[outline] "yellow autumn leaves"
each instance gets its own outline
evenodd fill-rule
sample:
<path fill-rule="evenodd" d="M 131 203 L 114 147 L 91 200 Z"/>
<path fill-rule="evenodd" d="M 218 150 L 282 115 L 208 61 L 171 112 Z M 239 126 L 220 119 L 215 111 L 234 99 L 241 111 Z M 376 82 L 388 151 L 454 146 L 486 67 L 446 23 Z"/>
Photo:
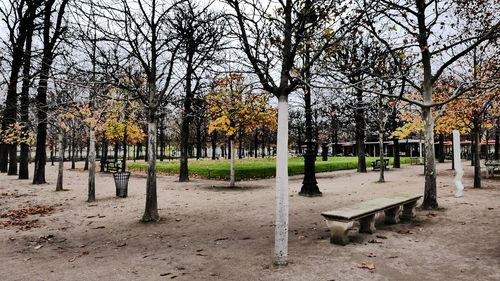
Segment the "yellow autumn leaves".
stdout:
<path fill-rule="evenodd" d="M 209 106 L 209 115 L 210 119 L 209 128 L 210 133 L 217 130 L 225 132 L 227 136 L 233 137 L 240 132 L 249 132 L 253 130 L 264 126 L 270 128 L 276 128 L 276 110 L 269 105 L 270 95 L 267 93 L 257 92 L 252 88 L 250 84 L 245 84 L 243 75 L 234 73 L 220 79 L 215 80 L 212 88 L 207 97 L 207 102 Z"/>

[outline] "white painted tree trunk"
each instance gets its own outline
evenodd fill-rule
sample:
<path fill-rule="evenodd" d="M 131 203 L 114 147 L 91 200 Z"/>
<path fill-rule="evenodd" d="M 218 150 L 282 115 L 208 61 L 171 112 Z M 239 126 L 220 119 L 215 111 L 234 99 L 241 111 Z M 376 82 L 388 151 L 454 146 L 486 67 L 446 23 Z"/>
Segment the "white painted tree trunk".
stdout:
<path fill-rule="evenodd" d="M 458 130 L 453 130 L 453 141 L 454 149 L 453 147 L 454 155 L 455 171 L 456 173 L 454 181 L 455 182 L 456 190 L 455 197 L 462 197 L 464 188 L 463 184 L 461 180 L 464 174 L 464 172 L 461 161 L 460 136 L 460 134 Z"/>
<path fill-rule="evenodd" d="M 379 129 L 379 143 L 380 157 L 379 155 L 380 163 L 380 167 L 379 182 L 385 182 L 385 175 L 384 150 L 384 140 L 383 136 L 384 136 L 382 129 L 383 131 L 383 125 L 381 125 Z"/>
<path fill-rule="evenodd" d="M 234 146 L 234 141 L 232 137 L 230 140 L 231 151 L 230 170 L 230 187 L 235 187 L 235 164 L 236 154 L 236 150 Z"/>
<path fill-rule="evenodd" d="M 156 132 L 157 134 L 156 120 L 151 120 L 151 118 L 148 122 L 148 162 L 148 170 L 146 192 L 146 205 L 145 212 L 143 216 L 142 221 L 146 222 L 157 221 L 159 220 L 159 216 L 157 206 L 157 190 L 156 167 Z"/>
<path fill-rule="evenodd" d="M 96 162 L 96 154 L 95 141 L 96 143 L 95 134 L 95 126 L 92 124 L 90 124 L 89 135 L 89 149 L 88 160 L 89 164 L 88 175 L 88 202 L 92 202 L 95 201 L 95 184 Z"/>
<path fill-rule="evenodd" d="M 422 138 L 422 133 L 420 133 L 419 136 L 419 158 L 422 158 L 423 156 Z"/>
<path fill-rule="evenodd" d="M 275 258 L 274 263 L 277 265 L 287 265 L 288 241 L 288 96 L 280 96 L 278 99 L 278 124 L 277 147 L 276 172 L 276 211 L 275 234 Z"/>

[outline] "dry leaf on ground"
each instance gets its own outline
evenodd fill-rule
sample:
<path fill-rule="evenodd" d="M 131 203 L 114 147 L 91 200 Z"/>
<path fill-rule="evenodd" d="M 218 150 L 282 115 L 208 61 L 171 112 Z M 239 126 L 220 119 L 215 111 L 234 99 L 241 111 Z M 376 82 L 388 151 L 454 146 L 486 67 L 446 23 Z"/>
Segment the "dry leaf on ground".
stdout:
<path fill-rule="evenodd" d="M 372 270 L 375 269 L 375 265 L 372 263 L 368 263 L 364 262 L 360 264 L 355 265 L 359 268 Z"/>

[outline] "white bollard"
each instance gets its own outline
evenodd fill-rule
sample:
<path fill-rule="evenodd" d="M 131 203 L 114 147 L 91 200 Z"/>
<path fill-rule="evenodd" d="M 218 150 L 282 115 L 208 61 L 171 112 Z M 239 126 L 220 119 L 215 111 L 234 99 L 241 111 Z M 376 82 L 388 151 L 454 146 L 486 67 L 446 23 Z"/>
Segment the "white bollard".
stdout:
<path fill-rule="evenodd" d="M 462 197 L 464 188 L 463 184 L 461 180 L 464 174 L 464 172 L 461 161 L 460 135 L 459 131 L 457 130 L 453 130 L 453 145 L 455 168 L 456 175 L 455 176 L 454 183 L 455 181 L 456 190 L 455 197 Z"/>

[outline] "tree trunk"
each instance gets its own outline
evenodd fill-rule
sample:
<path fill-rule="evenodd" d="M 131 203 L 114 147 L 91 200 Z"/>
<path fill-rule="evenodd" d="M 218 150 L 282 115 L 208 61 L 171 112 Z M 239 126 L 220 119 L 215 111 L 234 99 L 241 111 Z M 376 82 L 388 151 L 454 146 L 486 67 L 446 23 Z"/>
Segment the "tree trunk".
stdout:
<path fill-rule="evenodd" d="M 473 131 L 474 137 L 473 153 L 474 155 L 474 180 L 473 187 L 476 188 L 481 188 L 481 167 L 480 154 L 481 132 L 480 122 L 475 122 Z"/>
<path fill-rule="evenodd" d="M 88 158 L 88 163 L 89 167 L 88 172 L 88 197 L 87 202 L 93 202 L 96 200 L 95 195 L 95 184 L 96 162 L 96 145 L 95 130 L 95 126 L 92 124 L 90 124 L 89 135 Z"/>
<path fill-rule="evenodd" d="M 456 165 L 455 160 L 455 139 L 456 138 L 452 137 L 452 170 L 455 170 L 455 163 Z M 460 154 L 460 151 L 457 152 Z"/>
<path fill-rule="evenodd" d="M 211 140 L 212 156 L 212 160 L 215 160 L 216 158 L 216 142 L 217 134 L 215 130 L 214 132 L 212 132 L 211 136 Z"/>
<path fill-rule="evenodd" d="M 105 172 L 105 165 L 107 160 L 108 146 L 107 141 L 105 140 L 103 140 L 102 145 L 102 152 L 100 162 L 100 172 Z"/>
<path fill-rule="evenodd" d="M 379 129 L 379 138 L 380 162 L 380 171 L 379 178 L 378 182 L 385 182 L 385 175 L 384 148 L 384 138 L 383 125 L 381 125 Z M 382 109 L 378 109 L 381 110 L 382 112 Z"/>
<path fill-rule="evenodd" d="M 189 130 L 192 117 L 192 105 L 194 97 L 194 94 L 192 90 L 192 76 L 194 72 L 193 67 L 193 59 L 194 55 L 193 50 L 189 50 L 186 57 L 187 65 L 185 81 L 186 81 L 186 95 L 184 101 L 184 108 L 181 130 L 181 145 L 180 143 L 181 150 L 180 169 L 179 182 L 185 182 L 189 181 L 188 166 L 188 160 L 189 138 Z"/>
<path fill-rule="evenodd" d="M 0 173 L 7 173 L 8 169 L 8 145 L 4 143 L 0 143 Z"/>
<path fill-rule="evenodd" d="M 278 124 L 277 147 L 276 172 L 276 210 L 275 233 L 275 264 L 282 265 L 287 263 L 288 247 L 288 210 L 289 206 L 288 201 L 288 97 L 283 95 L 278 97 Z"/>
<path fill-rule="evenodd" d="M 230 186 L 231 188 L 235 187 L 235 158 L 237 157 L 231 157 L 230 166 Z M 231 154 L 234 155 L 235 151 L 234 142 L 234 138 L 232 137 L 231 136 L 229 141 L 232 152 Z"/>
<path fill-rule="evenodd" d="M 90 143 L 90 139 L 89 142 L 87 145 L 86 154 L 84 167 L 84 171 L 88 171 L 89 167 L 89 159 Z"/>
<path fill-rule="evenodd" d="M 258 158 L 258 129 L 255 129 L 254 140 L 254 158 Z"/>
<path fill-rule="evenodd" d="M 494 154 L 494 160 L 499 160 L 500 158 L 500 120 L 497 120 L 497 123 L 495 133 L 495 137 Z"/>
<path fill-rule="evenodd" d="M 425 152 L 425 181 L 424 198 L 422 206 L 425 209 L 434 209 L 438 208 L 437 195 L 436 172 L 435 160 L 434 137 L 434 120 L 432 116 L 432 112 L 431 108 L 426 107 L 423 108 L 424 130 Z"/>
<path fill-rule="evenodd" d="M 243 138 L 242 134 L 240 132 L 239 136 L 239 140 L 238 153 L 238 158 L 241 159 L 242 159 L 244 155 L 243 148 L 242 138 Z M 234 145 L 234 142 L 233 143 Z"/>
<path fill-rule="evenodd" d="M 146 202 L 145 211 L 141 221 L 146 222 L 155 222 L 159 220 L 159 217 L 157 203 L 157 192 L 156 169 L 156 129 L 157 123 L 154 109 L 150 108 L 148 115 L 148 170 L 146 192 Z"/>
<path fill-rule="evenodd" d="M 77 151 L 75 143 L 75 139 L 74 132 L 73 130 L 72 137 L 72 141 L 71 139 L 72 145 L 72 154 L 70 155 L 71 159 L 71 168 L 73 171 L 76 167 L 75 166 L 76 155 Z"/>
<path fill-rule="evenodd" d="M 202 156 L 202 143 L 201 128 L 201 124 L 198 124 L 198 126 L 196 126 L 196 159 L 199 160 Z"/>
<path fill-rule="evenodd" d="M 114 160 L 117 164 L 119 160 L 118 157 L 119 144 L 117 140 L 114 145 Z"/>
<path fill-rule="evenodd" d="M 400 145 L 399 140 L 396 136 L 394 139 L 393 137 L 394 153 L 394 160 L 393 167 L 395 168 L 399 168 L 401 167 L 400 157 Z"/>
<path fill-rule="evenodd" d="M 128 119 L 129 117 L 127 112 L 126 111 L 125 118 L 125 123 L 124 134 L 122 142 L 123 148 L 122 167 L 122 168 L 121 172 L 125 173 L 126 172 L 127 156 L 128 149 L 127 147 L 128 129 L 127 131 L 128 123 Z M 156 157 L 155 160 L 156 162 Z"/>
<path fill-rule="evenodd" d="M 63 183 L 64 163 L 64 150 L 65 152 L 64 143 L 64 135 L 65 135 L 62 128 L 61 129 L 60 128 L 61 132 L 60 131 L 58 135 L 59 145 L 59 160 L 58 173 L 56 187 L 56 191 L 63 191 Z"/>
<path fill-rule="evenodd" d="M 357 105 L 355 113 L 356 135 L 356 144 L 358 159 L 358 164 L 357 171 L 363 173 L 367 172 L 366 164 L 365 145 L 365 121 L 363 103 L 363 92 L 358 90 L 356 93 Z"/>
<path fill-rule="evenodd" d="M 444 134 L 439 134 L 438 154 L 439 156 L 439 163 L 444 163 L 445 161 L 444 143 Z"/>
<path fill-rule="evenodd" d="M 261 157 L 264 158 L 266 154 L 265 153 L 265 138 L 266 132 L 265 130 L 262 134 L 261 139 Z"/>
<path fill-rule="evenodd" d="M 17 121 L 17 87 L 19 75 L 23 62 L 23 57 L 26 34 L 26 30 L 22 30 L 23 26 L 19 26 L 19 36 L 17 41 L 13 47 L 11 67 L 11 71 L 7 87 L 7 94 L 5 102 L 5 108 L 3 116 L 1 129 L 6 130 Z M 10 143 L 8 144 L 4 144 L 4 149 L 1 150 L 2 156 L 0 159 L 1 171 L 6 172 L 10 175 L 17 175 L 17 143 Z M 8 168 L 7 165 L 7 159 L 8 161 Z"/>
<path fill-rule="evenodd" d="M 47 95 L 48 82 L 52 60 L 52 53 L 44 53 L 44 57 L 43 57 L 36 100 L 37 104 L 37 118 L 38 120 L 35 159 L 35 167 L 33 179 L 33 184 L 42 184 L 46 183 L 45 176 L 46 154 L 46 147 L 45 147 L 47 136 L 47 114 L 48 116 Z"/>
<path fill-rule="evenodd" d="M 27 137 L 29 128 L 28 129 L 29 117 L 29 105 L 30 103 L 29 94 L 31 78 L 30 76 L 31 64 L 31 56 L 33 33 L 33 28 L 31 28 L 26 38 L 26 46 L 24 54 L 23 71 L 23 82 L 20 101 L 21 101 L 20 116 L 21 114 L 21 122 L 23 125 L 23 137 Z M 29 179 L 29 154 L 30 146 L 25 141 L 21 145 L 21 153 L 19 163 L 19 179 Z"/>

